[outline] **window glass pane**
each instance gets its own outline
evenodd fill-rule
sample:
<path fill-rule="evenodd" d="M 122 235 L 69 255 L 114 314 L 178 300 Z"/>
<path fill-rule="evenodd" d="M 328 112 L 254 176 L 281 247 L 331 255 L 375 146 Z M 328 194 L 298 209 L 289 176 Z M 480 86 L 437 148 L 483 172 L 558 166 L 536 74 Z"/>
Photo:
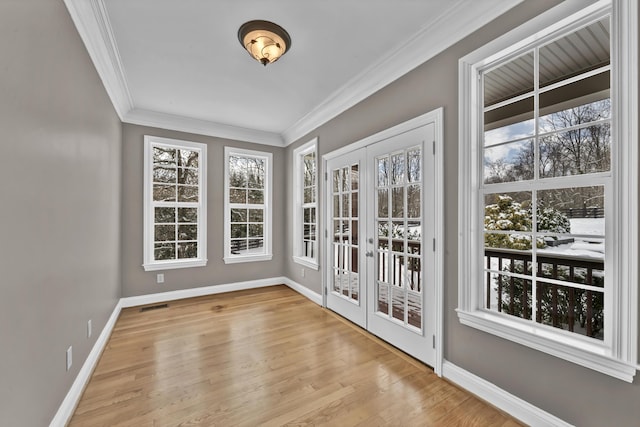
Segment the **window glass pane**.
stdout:
<path fill-rule="evenodd" d="M 197 258 L 197 242 L 186 242 L 184 243 L 178 243 L 177 248 L 178 246 L 178 259 Z"/>
<path fill-rule="evenodd" d="M 177 170 L 178 174 L 178 183 L 180 184 L 199 185 L 198 178 L 198 173 L 197 169 L 188 169 L 180 168 Z"/>
<path fill-rule="evenodd" d="M 175 222 L 175 208 L 165 207 L 157 207 L 154 209 L 155 213 L 155 223 L 171 223 Z"/>
<path fill-rule="evenodd" d="M 611 118 L 611 102 L 607 92 L 603 94 L 594 94 L 593 97 L 602 98 L 597 100 L 585 103 L 580 99 L 575 99 L 571 97 L 574 94 L 555 94 L 558 92 L 568 89 L 567 85 L 563 87 L 541 94 L 540 98 L 541 108 L 541 116 L 539 120 L 539 133 L 545 133 L 559 131 L 569 127 L 579 126 L 592 122 L 604 120 Z"/>
<path fill-rule="evenodd" d="M 540 288 L 539 296 L 540 300 L 538 305 L 537 322 L 601 340 L 604 340 L 604 293 L 541 282 L 537 284 Z"/>
<path fill-rule="evenodd" d="M 377 158 L 377 173 L 378 177 L 377 184 L 379 187 L 383 187 L 388 186 L 389 168 L 389 160 L 387 156 L 383 158 Z"/>
<path fill-rule="evenodd" d="M 154 243 L 154 260 L 158 261 L 163 260 L 170 260 L 175 259 L 175 249 L 176 245 L 175 242 L 165 242 L 161 243 Z"/>
<path fill-rule="evenodd" d="M 408 185 L 407 188 L 407 218 L 419 218 L 421 214 L 421 189 L 420 185 Z"/>
<path fill-rule="evenodd" d="M 247 172 L 246 174 L 247 164 L 245 157 L 234 156 L 230 156 L 229 159 L 228 169 L 229 171 L 229 187 L 239 187 L 243 188 L 247 186 Z"/>
<path fill-rule="evenodd" d="M 598 124 L 579 129 L 545 135 L 540 138 L 540 175 L 544 178 L 548 177 L 567 176 L 609 171 L 611 167 L 610 157 L 611 149 L 611 128 L 609 123 Z"/>
<path fill-rule="evenodd" d="M 198 152 L 194 150 L 180 149 L 178 158 L 179 162 L 179 166 L 193 168 L 197 169 L 199 164 L 198 159 Z"/>
<path fill-rule="evenodd" d="M 531 319 L 532 311 L 532 281 L 528 279 L 500 274 L 494 273 L 486 272 L 484 277 L 486 308 L 516 317 L 527 319 Z"/>
<path fill-rule="evenodd" d="M 397 154 L 392 156 L 391 157 L 391 167 L 392 177 L 391 184 L 404 184 L 405 164 L 405 158 L 403 154 Z"/>
<path fill-rule="evenodd" d="M 484 200 L 485 204 L 484 217 L 484 227 L 486 231 L 498 230 L 501 231 L 532 231 L 532 193 L 524 191 L 516 193 L 486 194 Z"/>
<path fill-rule="evenodd" d="M 230 189 L 230 193 L 229 195 L 230 199 L 230 203 L 240 203 L 242 204 L 247 203 L 247 190 L 241 189 Z"/>
<path fill-rule="evenodd" d="M 154 228 L 155 232 L 154 233 L 154 240 L 158 242 L 161 241 L 172 241 L 176 238 L 175 234 L 176 230 L 176 225 L 156 225 Z"/>
<path fill-rule="evenodd" d="M 534 85 L 534 57 L 533 52 L 529 52 L 502 65 L 484 74 L 483 85 L 484 83 L 484 106 L 486 107 L 517 96 L 533 91 Z"/>
<path fill-rule="evenodd" d="M 303 156 L 303 183 L 305 187 L 309 187 L 315 185 L 315 152 L 307 154 Z"/>
<path fill-rule="evenodd" d="M 231 222 L 246 222 L 247 220 L 247 210 L 245 209 L 231 209 Z"/>
<path fill-rule="evenodd" d="M 168 147 L 154 146 L 153 149 L 153 163 L 166 166 L 171 165 L 175 166 L 176 162 L 176 149 Z"/>
<path fill-rule="evenodd" d="M 263 225 L 261 224 L 249 224 L 249 237 L 262 237 L 263 235 Z"/>
<path fill-rule="evenodd" d="M 493 110 L 487 111 L 484 115 L 484 146 L 489 146 L 498 144 L 504 142 L 513 141 L 533 136 L 535 131 L 534 110 L 534 98 L 530 97 Z"/>
<path fill-rule="evenodd" d="M 312 203 L 315 201 L 313 195 L 314 197 L 314 188 L 305 188 L 304 191 L 303 199 L 303 203 Z"/>
<path fill-rule="evenodd" d="M 186 186 L 178 186 L 178 202 L 198 202 L 198 187 Z"/>
<path fill-rule="evenodd" d="M 247 169 L 248 183 L 248 188 L 260 189 L 264 188 L 265 172 L 265 160 L 256 158 L 248 158 L 246 159 L 248 170 Z"/>
<path fill-rule="evenodd" d="M 178 228 L 178 240 L 197 240 L 198 235 L 197 231 L 197 225 L 179 225 Z"/>
<path fill-rule="evenodd" d="M 419 182 L 421 179 L 421 163 L 422 158 L 420 149 L 412 149 L 407 152 L 408 178 L 408 182 Z"/>
<path fill-rule="evenodd" d="M 350 191 L 350 182 L 349 177 L 350 173 L 348 167 L 346 167 L 341 169 L 341 176 L 342 190 L 343 192 L 348 191 Z"/>
<path fill-rule="evenodd" d="M 190 222 L 194 223 L 197 222 L 198 218 L 198 209 L 196 208 L 178 208 L 178 221 L 181 222 Z"/>
<path fill-rule="evenodd" d="M 176 187 L 173 185 L 163 185 L 153 184 L 153 201 L 176 201 Z"/>
<path fill-rule="evenodd" d="M 171 167 L 165 166 L 154 165 L 153 170 L 153 181 L 160 183 L 176 183 L 176 169 Z"/>
<path fill-rule="evenodd" d="M 249 222 L 263 222 L 264 220 L 264 213 L 263 209 L 249 209 Z"/>
<path fill-rule="evenodd" d="M 339 192 L 340 186 L 340 175 L 339 170 L 334 170 L 332 176 L 333 174 L 333 192 L 335 193 Z"/>
<path fill-rule="evenodd" d="M 392 189 L 392 217 L 396 217 L 396 218 L 404 216 L 404 187 L 398 187 Z"/>
<path fill-rule="evenodd" d="M 359 164 L 355 164 L 351 166 L 351 174 L 352 190 L 356 190 L 358 189 L 359 179 Z"/>
<path fill-rule="evenodd" d="M 248 203 L 251 204 L 263 204 L 264 202 L 264 191 L 262 190 L 249 190 L 248 193 Z"/>
<path fill-rule="evenodd" d="M 484 162 L 483 167 L 484 183 L 488 184 L 495 183 L 529 180 L 534 178 L 534 149 L 533 140 L 524 140 L 515 142 L 502 144 L 490 147 L 484 148 Z"/>
<path fill-rule="evenodd" d="M 379 217 L 388 217 L 388 202 L 389 192 L 387 188 L 383 189 L 378 189 L 378 196 L 377 200 L 378 212 Z"/>
<path fill-rule="evenodd" d="M 539 52 L 540 60 L 540 86 L 543 87 L 605 65 L 609 64 L 610 58 L 609 36 L 610 32 L 609 18 L 607 17 L 599 21 L 573 32 L 540 48 Z"/>
<path fill-rule="evenodd" d="M 231 237 L 234 238 L 242 238 L 247 237 L 247 224 L 237 224 L 233 223 L 235 224 L 231 224 Z"/>

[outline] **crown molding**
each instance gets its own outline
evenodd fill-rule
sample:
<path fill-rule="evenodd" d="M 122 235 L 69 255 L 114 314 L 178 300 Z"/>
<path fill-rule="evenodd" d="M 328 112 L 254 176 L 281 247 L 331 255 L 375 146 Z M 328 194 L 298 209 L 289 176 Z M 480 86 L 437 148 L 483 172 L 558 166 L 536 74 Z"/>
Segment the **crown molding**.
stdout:
<path fill-rule="evenodd" d="M 282 135 L 286 145 L 291 144 L 399 78 L 414 69 L 523 1 L 524 0 L 491 0 L 483 1 L 481 9 L 468 0 L 459 0 L 445 13 L 434 18 L 409 40 L 391 55 L 380 60 L 357 75 L 333 93 L 314 109 L 285 131 Z"/>
<path fill-rule="evenodd" d="M 280 134 L 228 125 L 205 120 L 190 118 L 182 116 L 134 108 L 125 115 L 122 121 L 126 123 L 161 128 L 165 129 L 242 141 L 280 147 L 284 147 L 284 143 Z"/>
<path fill-rule="evenodd" d="M 126 78 L 109 19 L 103 0 L 63 0 L 84 44 L 102 81 L 108 95 L 118 115 L 121 120 L 133 107 L 133 102 L 127 84 Z"/>
<path fill-rule="evenodd" d="M 472 5 L 473 0 L 458 0 L 446 13 L 435 17 L 409 40 L 391 55 L 381 59 L 360 73 L 327 97 L 324 101 L 287 129 L 281 134 L 233 126 L 216 122 L 135 108 L 127 83 L 126 77 L 109 20 L 104 0 L 63 0 L 80 35 L 118 115 L 122 122 L 263 144 L 282 147 L 293 143 L 430 59 L 524 0 L 485 0 L 480 10 Z"/>

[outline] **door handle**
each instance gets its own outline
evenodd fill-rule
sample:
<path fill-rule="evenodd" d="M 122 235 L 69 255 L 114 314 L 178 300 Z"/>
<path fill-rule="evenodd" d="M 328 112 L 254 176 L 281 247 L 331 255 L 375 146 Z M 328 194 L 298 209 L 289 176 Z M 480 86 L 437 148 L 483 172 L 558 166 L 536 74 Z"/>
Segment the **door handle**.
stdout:
<path fill-rule="evenodd" d="M 367 251 L 366 253 L 365 251 L 365 256 L 368 257 L 373 257 L 373 251 Z"/>

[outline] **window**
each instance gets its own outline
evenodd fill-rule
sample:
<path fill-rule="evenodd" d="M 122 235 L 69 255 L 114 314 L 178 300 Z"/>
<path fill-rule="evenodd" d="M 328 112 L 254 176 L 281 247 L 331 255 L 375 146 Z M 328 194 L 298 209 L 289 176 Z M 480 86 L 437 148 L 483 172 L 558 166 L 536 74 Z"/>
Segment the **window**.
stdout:
<path fill-rule="evenodd" d="M 203 266 L 207 264 L 206 251 L 206 145 L 198 143 L 149 136 L 144 137 L 144 266 L 145 271 L 188 267 Z"/>
<path fill-rule="evenodd" d="M 293 227 L 293 243 L 294 253 L 293 258 L 295 262 L 317 270 L 318 264 L 317 207 L 317 138 L 300 147 L 294 151 L 294 165 L 293 200 L 294 204 Z"/>
<path fill-rule="evenodd" d="M 271 212 L 272 154 L 269 153 L 225 147 L 225 254 L 224 259 L 225 263 L 231 263 L 268 260 L 272 259 L 271 240 Z"/>
<path fill-rule="evenodd" d="M 637 287 L 634 256 L 637 244 L 637 207 L 636 164 L 637 153 L 631 133 L 624 133 L 629 93 L 638 91 L 610 48 L 621 35 L 612 23 L 610 2 L 602 1 L 551 25 L 541 23 L 540 30 L 500 48 L 488 46 L 461 59 L 460 223 L 460 286 L 459 315 L 461 322 L 628 381 L 635 376 Z M 504 45 L 509 35 L 495 43 Z M 549 19 L 553 10 L 538 21 Z"/>

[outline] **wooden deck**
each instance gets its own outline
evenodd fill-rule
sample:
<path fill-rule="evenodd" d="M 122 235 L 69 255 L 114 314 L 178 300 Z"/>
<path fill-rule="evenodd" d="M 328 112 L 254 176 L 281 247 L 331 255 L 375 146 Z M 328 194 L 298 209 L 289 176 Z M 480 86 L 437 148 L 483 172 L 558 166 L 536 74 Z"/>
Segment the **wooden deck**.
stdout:
<path fill-rule="evenodd" d="M 124 309 L 71 421 L 70 426 L 282 426 L 519 426 L 516 421 L 466 392 L 437 377 L 432 370 L 329 311 L 321 308 L 284 285 L 169 302 L 168 307 L 141 312 L 139 307 Z"/>

